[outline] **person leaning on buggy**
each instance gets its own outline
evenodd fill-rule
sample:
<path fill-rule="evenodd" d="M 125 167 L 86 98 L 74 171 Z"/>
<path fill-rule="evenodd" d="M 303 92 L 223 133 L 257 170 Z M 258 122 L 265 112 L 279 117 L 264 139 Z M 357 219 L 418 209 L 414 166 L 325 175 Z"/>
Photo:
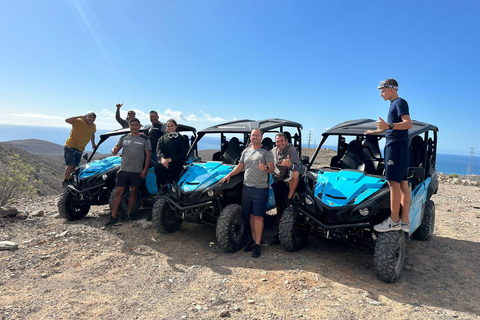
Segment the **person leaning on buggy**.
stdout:
<path fill-rule="evenodd" d="M 156 151 L 158 159 L 158 161 L 155 166 L 155 171 L 158 191 L 160 195 L 168 193 L 167 183 L 177 179 L 182 169 L 188 149 L 188 144 L 185 138 L 177 132 L 178 125 L 174 119 L 169 119 L 166 123 L 166 131 L 164 135 L 159 138 Z"/>

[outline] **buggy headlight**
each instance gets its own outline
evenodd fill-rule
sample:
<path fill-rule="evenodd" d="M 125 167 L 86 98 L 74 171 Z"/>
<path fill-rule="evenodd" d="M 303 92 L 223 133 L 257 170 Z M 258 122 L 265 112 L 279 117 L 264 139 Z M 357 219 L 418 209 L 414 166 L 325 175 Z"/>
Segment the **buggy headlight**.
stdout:
<path fill-rule="evenodd" d="M 104 174 L 103 173 L 102 178 L 104 181 L 107 180 L 108 175 L 106 174 Z"/>
<path fill-rule="evenodd" d="M 367 208 L 363 208 L 359 210 L 360 215 L 365 216 L 367 216 L 369 213 L 369 209 Z"/>
<path fill-rule="evenodd" d="M 207 194 L 209 197 L 213 197 L 214 194 L 214 190 L 208 190 Z"/>
<path fill-rule="evenodd" d="M 307 205 L 311 205 L 313 204 L 313 200 L 310 196 L 306 196 L 305 199 L 305 201 Z"/>

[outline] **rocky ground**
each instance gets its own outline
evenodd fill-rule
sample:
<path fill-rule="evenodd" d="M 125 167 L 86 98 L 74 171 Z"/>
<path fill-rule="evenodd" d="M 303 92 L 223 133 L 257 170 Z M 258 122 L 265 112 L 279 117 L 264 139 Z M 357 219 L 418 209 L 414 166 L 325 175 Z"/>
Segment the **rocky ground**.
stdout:
<path fill-rule="evenodd" d="M 480 316 L 480 231 L 480 187 L 471 185 L 455 184 L 445 178 L 441 182 L 438 194 L 433 196 L 436 207 L 436 226 L 434 236 L 429 242 L 408 240 L 406 265 L 398 282 L 391 284 L 380 282 L 373 273 L 373 254 L 352 247 L 311 237 L 306 248 L 294 253 L 284 251 L 282 247 L 263 246 L 261 258 L 254 259 L 242 250 L 232 254 L 223 253 L 216 244 L 215 229 L 211 226 L 184 223 L 178 233 L 160 234 L 143 218 L 106 230 L 100 230 L 109 217 L 108 206 L 92 208 L 86 219 L 69 223 L 59 217 L 56 205 L 58 196 L 19 200 L 12 205 L 25 214 L 0 219 L 0 241 L 10 241 L 19 245 L 17 250 L 0 250 L 0 319 L 217 319 L 221 318 L 246 319 L 475 319 Z M 264 240 L 268 243 L 275 231 L 274 217 L 268 218 Z"/>

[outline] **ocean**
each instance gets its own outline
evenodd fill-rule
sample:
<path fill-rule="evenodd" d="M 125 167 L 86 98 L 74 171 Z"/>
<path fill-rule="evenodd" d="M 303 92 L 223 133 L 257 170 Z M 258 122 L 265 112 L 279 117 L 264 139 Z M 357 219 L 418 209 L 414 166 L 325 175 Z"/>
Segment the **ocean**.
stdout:
<path fill-rule="evenodd" d="M 25 126 L 0 124 L 0 141 L 3 142 L 13 140 L 34 139 L 38 139 L 47 141 L 61 145 L 64 145 L 65 141 L 69 137 L 70 127 L 53 127 Z M 437 171 L 447 174 L 453 174 L 466 175 L 470 161 L 470 156 L 466 155 L 437 154 L 437 163 L 436 165 Z M 99 152 L 107 155 L 116 143 L 116 139 L 109 139 L 100 146 Z M 473 174 L 480 174 L 480 157 L 473 157 Z M 200 146 L 200 149 L 213 149 L 217 145 L 215 141 L 205 141 L 206 143 Z M 96 142 L 101 134 L 108 132 L 108 130 L 98 130 L 96 134 Z M 87 152 L 91 151 L 91 145 L 88 143 L 86 150 Z"/>

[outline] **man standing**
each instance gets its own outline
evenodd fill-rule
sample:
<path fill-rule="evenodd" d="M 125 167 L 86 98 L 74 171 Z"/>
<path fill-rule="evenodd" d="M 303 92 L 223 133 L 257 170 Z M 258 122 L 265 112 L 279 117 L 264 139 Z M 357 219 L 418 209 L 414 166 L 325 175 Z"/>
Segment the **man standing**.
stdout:
<path fill-rule="evenodd" d="M 116 108 L 117 108 L 115 117 L 116 117 L 117 122 L 123 127 L 121 128 L 129 128 L 129 121 L 134 118 L 135 118 L 136 114 L 135 111 L 131 110 L 129 110 L 127 114 L 127 118 L 125 120 L 121 118 L 120 113 L 120 109 L 123 105 L 123 103 L 121 104 L 116 104 Z"/>
<path fill-rule="evenodd" d="M 67 118 L 65 121 L 73 126 L 72 127 L 69 138 L 65 141 L 64 154 L 66 165 L 64 176 L 63 186 L 67 185 L 70 179 L 70 176 L 79 164 L 81 159 L 81 156 L 88 142 L 91 141 L 92 147 L 93 149 L 97 148 L 95 141 L 95 137 L 96 127 L 94 123 L 96 119 L 96 114 L 93 112 L 88 112 L 86 115 Z"/>
<path fill-rule="evenodd" d="M 410 205 L 410 193 L 407 178 L 407 170 L 409 163 L 408 129 L 412 129 L 412 123 L 407 102 L 398 96 L 398 82 L 394 79 L 387 79 L 379 84 L 378 88 L 381 92 L 382 98 L 391 102 L 386 123 L 381 117 L 376 123 L 377 128 L 375 131 L 367 130 L 364 134 L 375 134 L 386 131 L 385 135 L 386 139 L 385 156 L 385 176 L 390 188 L 390 203 L 391 213 L 390 217 L 381 223 L 374 226 L 374 230 L 378 232 L 396 231 L 401 230 L 408 233 L 410 229 L 409 215 Z M 402 206 L 401 222 L 399 217 L 400 205 Z"/>
<path fill-rule="evenodd" d="M 250 136 L 251 145 L 243 151 L 238 165 L 226 176 L 219 181 L 222 183 L 229 182 L 231 177 L 245 170 L 242 194 L 242 213 L 249 216 L 249 220 L 252 234 L 252 241 L 244 249 L 245 253 L 252 251 L 252 257 L 257 258 L 260 256 L 260 246 L 264 227 L 264 223 L 263 219 L 266 214 L 266 207 L 268 199 L 269 183 L 269 173 L 274 172 L 274 161 L 272 153 L 262 147 L 262 132 L 258 129 L 253 129 Z"/>
<path fill-rule="evenodd" d="M 159 139 L 163 134 L 163 123 L 160 122 L 159 119 L 158 113 L 156 111 L 152 110 L 149 114 L 150 120 L 152 125 L 150 127 L 148 131 L 148 137 L 149 137 L 152 149 L 151 152 L 151 156 L 154 162 L 157 163 L 158 159 L 156 152 L 157 144 Z"/>
<path fill-rule="evenodd" d="M 285 208 L 293 205 L 292 199 L 299 182 L 299 163 L 298 154 L 294 146 L 289 143 L 286 136 L 282 131 L 275 136 L 275 147 L 271 150 L 274 158 L 275 168 L 272 176 L 274 181 L 272 185 L 274 193 L 277 212 L 277 229 L 278 227 Z M 269 245 L 278 245 L 280 244 L 278 232 Z"/>
<path fill-rule="evenodd" d="M 150 141 L 144 135 L 140 135 L 140 121 L 134 117 L 129 124 L 131 132 L 119 138 L 116 146 L 112 148 L 112 154 L 116 155 L 123 148 L 121 164 L 120 170 L 117 174 L 116 186 L 112 210 L 112 215 L 109 220 L 104 226 L 107 227 L 115 224 L 119 221 L 118 212 L 122 196 L 125 188 L 129 186 L 130 195 L 127 212 L 127 220 L 132 221 L 131 212 L 136 201 L 137 191 L 141 185 L 142 181 L 147 175 L 150 159 L 150 149 L 151 151 Z"/>

